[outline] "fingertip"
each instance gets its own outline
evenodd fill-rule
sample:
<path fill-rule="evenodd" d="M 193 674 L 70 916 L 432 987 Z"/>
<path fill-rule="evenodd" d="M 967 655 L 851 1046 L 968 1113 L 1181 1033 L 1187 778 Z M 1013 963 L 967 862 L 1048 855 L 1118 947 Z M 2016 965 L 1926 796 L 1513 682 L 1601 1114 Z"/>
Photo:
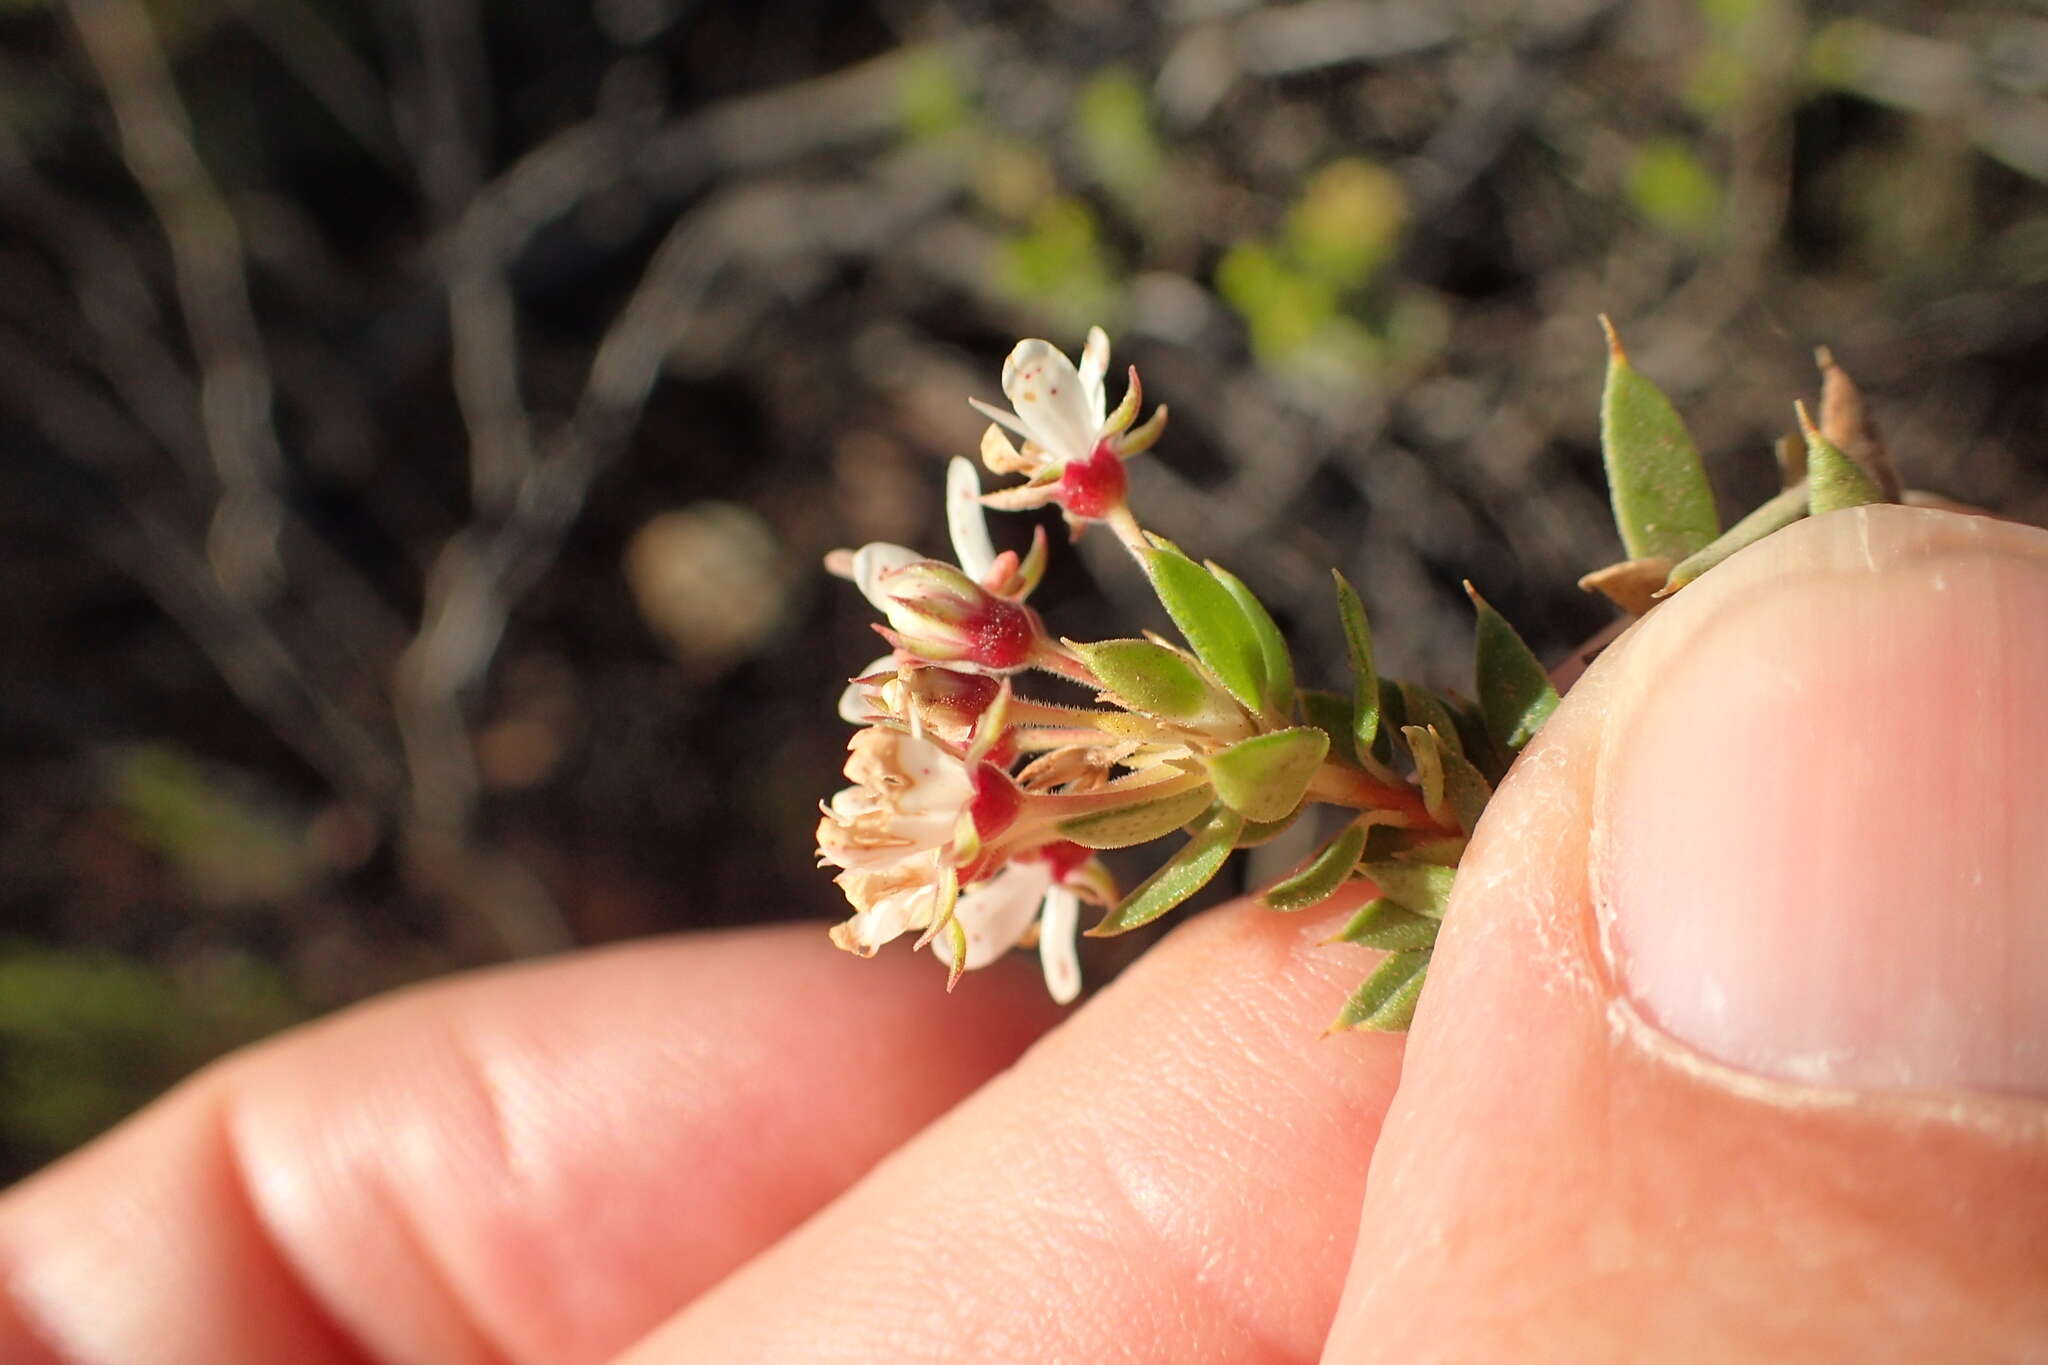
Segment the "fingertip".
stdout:
<path fill-rule="evenodd" d="M 1732 559 L 1653 614 L 1580 681 L 1499 793 L 1468 853 L 1372 1173 L 1347 1289 L 1324 1356 L 1327 1360 L 1547 1358 L 2000 1358 L 2048 1334 L 2048 1282 L 2038 1229 L 2048 1225 L 2048 1124 L 2038 1103 L 1985 1093 L 1967 1063 L 2007 1052 L 1926 1047 L 1925 1022 L 1983 1013 L 1955 972 L 1966 960 L 1872 904 L 1888 887 L 1842 871 L 1851 852 L 1887 870 L 1931 935 L 1958 904 L 1925 890 L 1957 869 L 1935 811 L 1918 827 L 1885 823 L 1885 757 L 1972 732 L 1974 706 L 2011 728 L 2020 712 L 1984 703 L 1991 677 L 2009 686 L 2016 604 L 2029 598 L 1993 560 L 2039 554 L 2048 536 L 1882 507 L 1813 521 Z M 1876 971 L 1892 994 L 1890 1020 L 1843 1012 L 1841 973 L 1853 964 Z M 1903 566 L 1953 599 L 1917 639 L 1914 592 L 1882 579 Z M 1852 737 L 1876 743 L 1877 757 L 1779 767 L 1777 756 Z M 1929 660 L 1902 681 L 1897 663 L 1853 677 L 1832 670 L 1852 655 L 1867 664 L 1905 640 Z M 1744 1017 L 1705 1028 L 1708 982 L 1746 971 L 1745 993 L 1721 993 Z M 1846 590 L 1871 611 L 1782 606 Z M 1905 686 L 1913 705 L 1874 708 L 1855 690 Z M 1825 1081 L 1784 1061 L 1834 1048 Z M 1836 868 L 1786 900 L 1783 875 Z M 2032 980 L 2028 954 L 2004 950 L 2000 967 Z M 1990 760 L 1979 734 L 1973 771 L 2008 761 L 2024 744 Z M 1786 974 L 1761 978 L 1772 950 L 1792 954 Z M 2041 867 L 2033 839 L 2003 851 Z M 1899 1087 L 1901 1049 L 1916 1068 L 1940 1060 Z M 1897 770 L 1924 780 L 1931 752 Z"/>

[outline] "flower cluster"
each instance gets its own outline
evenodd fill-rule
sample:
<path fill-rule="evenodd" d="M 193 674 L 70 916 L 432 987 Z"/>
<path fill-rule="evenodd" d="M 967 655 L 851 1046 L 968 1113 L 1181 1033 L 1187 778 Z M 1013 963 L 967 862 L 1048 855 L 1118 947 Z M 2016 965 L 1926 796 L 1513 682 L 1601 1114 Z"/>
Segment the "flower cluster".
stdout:
<path fill-rule="evenodd" d="M 987 494 L 972 463 L 956 456 L 946 471 L 946 508 L 953 563 L 884 542 L 832 553 L 826 566 L 853 583 L 886 621 L 875 627 L 891 648 L 847 685 L 839 713 L 860 728 L 850 743 L 846 787 L 824 804 L 816 842 L 855 913 L 832 931 L 837 945 L 864 956 L 909 933 L 961 975 L 1035 941 L 1052 995 L 1067 1002 L 1082 986 L 1074 938 L 1084 900 L 1107 912 L 1091 933 L 1120 932 L 1162 915 L 1212 877 L 1232 848 L 1269 836 L 1311 802 L 1347 807 L 1353 817 L 1330 847 L 1350 853 L 1333 875 L 1319 866 L 1275 892 L 1287 903 L 1314 904 L 1351 875 L 1375 829 L 1385 852 L 1441 856 L 1463 843 L 1458 802 L 1442 779 L 1450 724 L 1392 742 L 1355 706 L 1336 716 L 1326 694 L 1297 694 L 1286 649 L 1270 618 L 1242 582 L 1215 566 L 1203 567 L 1142 529 L 1130 508 L 1125 462 L 1158 440 L 1165 409 L 1141 423 L 1137 370 L 1114 410 L 1105 389 L 1109 342 L 1094 329 L 1077 365 L 1042 339 L 1019 343 L 1001 372 L 1008 411 L 970 399 L 991 420 L 980 449 L 988 470 L 1024 481 Z M 1041 526 L 1024 554 L 996 551 L 983 512 L 1057 506 L 1075 534 L 1098 521 L 1113 528 L 1190 642 L 1186 649 L 1152 638 L 1079 643 L 1054 637 L 1028 602 L 1051 553 Z M 1124 898 L 1095 851 L 1144 843 L 1183 828 L 1193 835 L 1179 856 Z M 1048 700 L 1018 691 L 1019 676 L 1033 670 L 1087 689 L 1087 699 Z M 1422 780 L 1395 774 L 1395 743 Z"/>
<path fill-rule="evenodd" d="M 1458 861 L 1494 787 L 1558 702 L 1547 674 L 1513 629 L 1469 587 L 1477 614 L 1474 698 L 1379 675 L 1363 601 L 1339 573 L 1334 580 L 1352 676 L 1338 692 L 1298 687 L 1289 648 L 1270 615 L 1242 579 L 1144 530 L 1132 509 L 1125 462 L 1156 443 L 1166 408 L 1140 423 L 1141 387 L 1134 367 L 1121 402 L 1108 407 L 1108 337 L 1091 329 L 1078 365 L 1043 339 L 1019 342 L 1001 370 L 1009 410 L 969 399 L 991 422 L 980 444 L 986 468 L 1024 481 L 986 494 L 971 462 L 956 456 L 947 468 L 946 509 L 955 563 L 880 542 L 827 557 L 887 620 L 876 628 L 891 647 L 848 685 L 839 712 L 855 726 L 843 789 L 823 806 L 817 846 L 855 912 L 832 931 L 835 943 L 862 956 L 913 932 L 959 975 L 1035 941 L 1052 995 L 1065 1003 L 1081 990 L 1075 935 L 1082 901 L 1105 910 L 1090 935 L 1124 933 L 1173 910 L 1218 873 L 1233 850 L 1279 836 L 1315 805 L 1342 815 L 1295 872 L 1261 895 L 1270 908 L 1293 911 L 1324 903 L 1353 881 L 1376 891 L 1336 937 L 1386 954 L 1342 1010 L 1335 1027 L 1404 1029 L 1422 988 Z M 1602 440 L 1619 532 L 1629 558 L 1584 580 L 1638 615 L 1749 542 L 1803 516 L 1895 495 L 1898 486 L 1848 379 L 1823 351 L 1822 421 L 1800 410 L 1804 456 L 1785 462 L 1786 491 L 1723 533 L 1697 454 L 1671 404 L 1630 365 L 1611 329 Z M 1041 526 L 1024 554 L 994 550 L 983 508 L 1017 511 L 1057 506 L 1074 534 L 1102 522 L 1131 555 L 1187 644 L 1152 636 L 1081 643 L 1053 636 L 1027 600 L 1045 572 L 1050 546 Z M 1179 831 L 1187 841 L 1138 887 L 1121 897 L 1096 851 L 1144 844 Z M 1031 670 L 1081 686 L 1088 697 L 1055 702 L 1017 690 Z"/>

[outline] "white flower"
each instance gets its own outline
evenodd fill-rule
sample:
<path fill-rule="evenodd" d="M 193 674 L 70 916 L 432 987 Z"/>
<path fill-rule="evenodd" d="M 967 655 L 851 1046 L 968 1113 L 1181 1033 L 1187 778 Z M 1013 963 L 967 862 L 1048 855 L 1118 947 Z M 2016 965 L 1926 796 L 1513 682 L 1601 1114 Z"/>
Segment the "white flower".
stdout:
<path fill-rule="evenodd" d="M 1056 883 L 1051 862 L 1041 859 L 1006 864 L 996 875 L 961 892 L 955 912 L 967 942 L 963 968 L 972 971 L 995 961 L 1022 941 L 1036 923 L 1041 962 L 1049 992 L 1057 1004 L 1068 1004 L 1078 995 L 1081 983 L 1075 941 L 1080 901 L 1074 892 Z M 954 949 L 945 934 L 930 943 L 931 950 L 951 967 Z"/>
<path fill-rule="evenodd" d="M 856 913 L 832 930 L 833 942 L 864 957 L 905 933 L 931 930 L 941 914 L 941 887 L 949 873 L 952 844 L 975 799 L 975 783 L 965 763 L 935 742 L 877 726 L 856 733 L 844 772 L 855 784 L 838 792 L 824 808 L 817 835 L 821 859 L 843 870 L 837 880 Z M 1079 991 L 1079 972 L 1072 939 L 1079 908 L 1072 891 L 1057 885 L 1053 863 L 1040 857 L 1006 864 L 989 877 L 961 890 L 952 908 L 966 941 L 965 970 L 985 966 L 1019 943 L 1044 914 L 1040 945 L 1050 991 L 1064 1004 Z M 949 966 L 954 962 L 951 934 L 934 934 L 931 945 Z"/>
<path fill-rule="evenodd" d="M 968 400 L 978 411 L 1037 447 L 1053 467 L 1088 458 L 1107 431 L 1107 406 L 1104 382 L 1109 358 L 1109 340 L 1101 328 L 1091 328 L 1078 367 L 1052 344 L 1039 338 L 1020 341 L 1006 360 L 1001 379 L 1003 391 L 1015 411 L 1005 412 L 977 399 Z"/>
<path fill-rule="evenodd" d="M 1014 410 L 1007 412 L 974 398 L 968 401 L 994 423 L 982 436 L 982 460 L 993 473 L 1026 475 L 1027 483 L 1003 489 L 980 499 L 988 507 L 1017 512 L 1057 502 L 1073 526 L 1125 515 L 1127 479 L 1122 462 L 1152 446 L 1163 429 L 1167 411 L 1162 405 L 1143 425 L 1132 426 L 1141 403 L 1141 387 L 1134 367 L 1124 397 L 1114 410 L 1108 408 L 1105 381 L 1110 348 L 1106 334 L 1098 327 L 1091 329 L 1078 366 L 1043 339 L 1025 339 L 1012 350 L 1002 371 L 1002 387 Z M 1021 449 L 1013 444 L 1005 430 L 1025 439 Z"/>

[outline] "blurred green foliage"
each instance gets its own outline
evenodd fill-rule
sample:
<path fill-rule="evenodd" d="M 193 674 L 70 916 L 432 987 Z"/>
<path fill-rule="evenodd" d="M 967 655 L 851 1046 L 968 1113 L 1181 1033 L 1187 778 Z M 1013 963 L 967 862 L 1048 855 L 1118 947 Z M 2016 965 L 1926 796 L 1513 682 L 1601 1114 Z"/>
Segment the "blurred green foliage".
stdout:
<path fill-rule="evenodd" d="M 1145 218 L 1158 207 L 1167 166 L 1167 155 L 1153 127 L 1145 89 L 1127 69 L 1112 67 L 1096 72 L 1083 87 L 1075 106 L 1074 131 L 1090 170 L 1106 192 L 1134 217 Z"/>
<path fill-rule="evenodd" d="M 197 1066 L 227 1050 L 288 1025 L 300 1016 L 274 972 L 254 959 L 240 954 L 216 954 L 184 977 L 111 954 L 12 945 L 0 945 L 0 1141 L 11 1176 L 60 1154 L 102 1130 Z"/>
<path fill-rule="evenodd" d="M 1218 263 L 1215 281 L 1218 292 L 1244 318 L 1256 357 L 1273 367 L 1332 372 L 1333 377 L 1376 371 L 1413 358 L 1430 329 L 1413 326 L 1420 315 L 1415 300 L 1398 290 L 1375 290 L 1397 256 L 1409 215 L 1407 196 L 1398 178 L 1384 167 L 1365 159 L 1344 157 L 1331 162 L 1309 177 L 1274 239 L 1245 239 L 1230 246 Z"/>
<path fill-rule="evenodd" d="M 1708 242 L 1719 232 L 1725 198 L 1718 180 L 1686 144 L 1675 139 L 1656 139 L 1637 148 L 1631 157 L 1625 181 L 1630 202 L 1644 217 L 1675 236 L 1694 242 Z"/>

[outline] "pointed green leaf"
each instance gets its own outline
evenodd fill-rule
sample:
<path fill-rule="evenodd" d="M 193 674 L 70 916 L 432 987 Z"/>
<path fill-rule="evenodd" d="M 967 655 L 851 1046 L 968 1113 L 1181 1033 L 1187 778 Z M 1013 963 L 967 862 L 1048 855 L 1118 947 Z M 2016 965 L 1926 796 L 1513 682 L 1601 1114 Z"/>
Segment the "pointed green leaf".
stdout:
<path fill-rule="evenodd" d="M 1332 1026 L 1332 1031 L 1356 1029 L 1396 1032 L 1405 1030 L 1409 1026 L 1426 977 L 1432 950 L 1418 949 L 1391 953 L 1351 997 Z"/>
<path fill-rule="evenodd" d="M 1215 794 L 1206 784 L 1171 795 L 1070 818 L 1057 825 L 1058 832 L 1069 841 L 1090 849 L 1117 849 L 1149 842 L 1179 829 L 1203 813 L 1214 802 Z"/>
<path fill-rule="evenodd" d="M 1448 903 L 1455 875 L 1455 868 L 1430 864 L 1389 860 L 1365 863 L 1360 871 L 1379 889 L 1382 896 L 1409 910 L 1434 918 L 1442 918 Z"/>
<path fill-rule="evenodd" d="M 1282 911 L 1296 911 L 1316 905 L 1334 895 L 1350 876 L 1365 845 L 1367 827 L 1354 821 L 1341 831 L 1300 870 L 1271 888 L 1262 899 L 1269 908 Z"/>
<path fill-rule="evenodd" d="M 1416 914 L 1381 896 L 1370 902 L 1351 918 L 1330 942 L 1347 942 L 1388 951 L 1402 951 L 1433 947 L 1442 921 Z"/>
<path fill-rule="evenodd" d="M 1512 755 L 1527 744 L 1558 704 L 1559 697 L 1542 665 L 1517 632 L 1468 582 L 1465 587 L 1478 615 L 1475 629 L 1476 687 L 1480 709 L 1489 738 Z"/>
<path fill-rule="evenodd" d="M 1166 719 L 1189 721 L 1200 719 L 1215 709 L 1210 685 L 1190 660 L 1167 646 L 1140 639 L 1124 639 L 1089 643 L 1065 642 L 1090 668 L 1106 689 L 1133 710 Z"/>
<path fill-rule="evenodd" d="M 1304 720 L 1324 732 L 1332 740 L 1328 760 L 1355 768 L 1360 766 L 1353 743 L 1352 702 L 1349 698 L 1336 693 L 1319 690 L 1302 689 L 1298 695 Z"/>
<path fill-rule="evenodd" d="M 1461 749 L 1453 716 L 1445 702 L 1431 691 L 1417 684 L 1400 683 L 1403 715 L 1402 730 L 1417 725 L 1435 730 L 1443 746 L 1448 749 Z"/>
<path fill-rule="evenodd" d="M 1332 569 L 1338 593 L 1339 608 L 1354 680 L 1352 711 L 1352 734 L 1357 753 L 1362 757 L 1370 756 L 1380 723 L 1380 685 L 1374 666 L 1370 629 L 1361 599 L 1342 574 Z"/>
<path fill-rule="evenodd" d="M 1425 808 L 1432 819 L 1442 822 L 1446 816 L 1443 754 L 1433 728 L 1410 725 L 1400 728 L 1416 770 L 1415 781 L 1420 791 Z"/>
<path fill-rule="evenodd" d="M 1086 933 L 1092 937 L 1111 937 L 1147 924 L 1182 903 L 1209 882 L 1227 861 L 1243 821 L 1242 817 L 1220 805 L 1214 807 L 1195 825 L 1189 842 Z"/>
<path fill-rule="evenodd" d="M 1818 430 L 1802 402 L 1797 408 L 1798 418 L 1807 443 L 1809 508 L 1813 515 L 1884 501 L 1883 493 L 1876 479 Z"/>
<path fill-rule="evenodd" d="M 1234 598 L 1251 626 L 1260 646 L 1263 663 L 1265 712 L 1275 723 L 1292 717 L 1295 704 L 1295 681 L 1292 660 L 1283 635 L 1269 613 L 1243 581 L 1210 560 L 1205 566 Z"/>
<path fill-rule="evenodd" d="M 1393 680 L 1382 678 L 1378 690 L 1379 713 L 1376 738 L 1369 752 L 1370 758 L 1384 766 L 1392 764 L 1406 745 L 1401 737 L 1401 728 L 1407 720 L 1402 686 Z"/>
<path fill-rule="evenodd" d="M 1662 590 L 1667 595 L 1688 584 L 1738 551 L 1808 515 L 1808 484 L 1803 480 L 1777 494 L 1753 510 L 1710 544 L 1683 560 L 1672 569 Z"/>
<path fill-rule="evenodd" d="M 1176 546 L 1154 537 L 1154 546 L 1145 559 L 1145 568 L 1163 605 L 1198 657 L 1223 686 L 1252 713 L 1260 712 L 1265 689 L 1264 656 L 1258 633 L 1231 592 L 1208 571 L 1185 556 Z"/>
<path fill-rule="evenodd" d="M 1308 785 L 1328 750 L 1328 736 L 1313 726 L 1302 726 L 1246 739 L 1205 759 L 1205 766 L 1219 800 L 1251 821 L 1267 822 L 1280 819 L 1299 805 Z"/>
<path fill-rule="evenodd" d="M 1470 842 L 1465 836 L 1444 836 L 1435 838 L 1414 839 L 1382 857 L 1374 857 L 1372 861 L 1384 861 L 1397 857 L 1401 862 L 1428 864 L 1456 868 Z"/>
<path fill-rule="evenodd" d="M 1483 774 L 1461 753 L 1444 748 L 1441 753 L 1443 767 L 1444 801 L 1454 820 L 1468 835 L 1473 832 L 1492 794 L 1492 788 Z"/>
<path fill-rule="evenodd" d="M 1675 408 L 1655 385 L 1632 367 L 1610 322 L 1603 316 L 1610 356 L 1602 403 L 1602 445 L 1613 510 L 1621 538 L 1631 560 L 1659 556 L 1679 561 L 1710 543 L 1719 533 L 1718 515 L 1700 457 Z"/>

